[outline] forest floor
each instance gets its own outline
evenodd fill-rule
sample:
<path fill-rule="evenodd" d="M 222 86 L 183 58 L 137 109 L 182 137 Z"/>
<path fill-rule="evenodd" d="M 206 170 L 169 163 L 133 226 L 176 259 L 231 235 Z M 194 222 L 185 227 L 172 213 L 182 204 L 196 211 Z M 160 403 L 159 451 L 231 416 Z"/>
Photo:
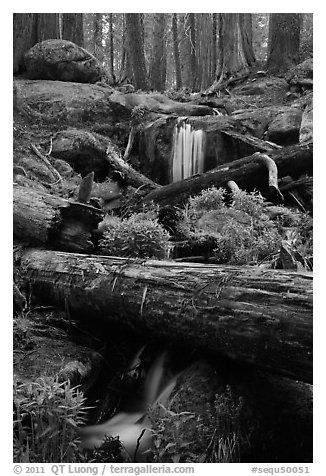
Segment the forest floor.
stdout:
<path fill-rule="evenodd" d="M 14 167 L 19 166 L 23 168 L 29 181 L 29 185 L 45 192 L 68 198 L 77 193 L 80 176 L 75 174 L 56 185 L 48 185 L 51 180 L 48 175 L 48 170 L 30 148 L 31 144 L 41 145 L 45 151 L 51 149 L 51 138 L 59 131 L 77 126 L 75 120 L 43 121 L 38 118 L 32 118 L 27 114 L 16 113 L 14 117 L 13 132 L 13 159 Z M 66 361 L 75 360 L 75 354 L 84 350 L 70 348 L 51 356 L 52 365 L 49 366 L 49 358 L 42 358 L 42 347 L 47 353 L 51 345 L 37 345 L 33 336 L 41 334 L 40 330 L 36 332 L 35 327 L 40 327 L 40 318 L 43 323 L 53 322 L 53 310 L 49 311 L 44 309 L 40 312 L 31 305 L 28 309 L 28 315 L 25 320 L 17 320 L 14 327 L 15 343 L 18 347 L 15 352 L 14 366 L 19 375 L 30 376 L 44 375 L 51 368 L 53 374 L 57 374 L 61 367 L 66 365 Z M 257 67 L 243 83 L 234 87 L 230 94 L 226 94 L 225 97 L 235 109 L 259 108 L 263 107 L 289 105 L 287 94 L 288 89 L 286 81 L 282 78 L 271 76 L 260 77 L 257 73 L 260 67 Z M 128 138 L 128 132 L 122 132 L 120 127 L 116 143 L 122 149 L 126 147 Z M 89 131 L 93 130 L 94 125 L 93 121 L 85 121 L 77 127 Z M 44 331 L 44 335 L 48 334 L 47 338 L 57 342 L 56 333 Z M 58 327 L 58 322 L 67 322 L 67 316 L 62 321 L 62 312 L 58 310 L 61 317 L 57 320 L 54 328 Z M 191 97 L 186 94 L 182 100 L 198 99 L 197 94 Z M 37 358 L 30 359 L 31 352 L 36 356 L 37 347 Z M 128 120 L 124 130 L 128 131 Z M 176 94 L 172 94 L 173 99 L 177 99 Z M 79 335 L 79 341 L 85 342 Z M 44 94 L 44 84 L 41 90 Z M 61 94 L 65 94 L 64 87 Z M 70 327 L 66 325 L 66 331 Z"/>
<path fill-rule="evenodd" d="M 88 391 L 95 379 L 104 374 L 106 383 L 118 382 L 135 353 L 144 343 L 144 339 L 131 336 L 117 327 L 109 329 L 99 326 L 96 332 L 85 323 L 77 323 L 69 314 L 69 310 L 63 310 L 41 306 L 26 294 L 27 306 L 23 313 L 14 319 L 14 373 L 19 383 L 31 382 L 40 377 L 49 376 L 63 381 L 69 378 L 74 386 L 82 383 L 84 391 Z M 13 135 L 13 149 L 14 179 L 17 172 L 14 168 L 21 167 L 30 187 L 66 198 L 76 195 L 81 177 L 74 173 L 59 184 L 49 185 L 51 178 L 47 169 L 30 148 L 31 144 L 41 145 L 44 151 L 51 151 L 51 139 L 57 132 L 77 126 L 88 131 L 94 130 L 94 122 L 86 121 L 81 124 L 68 120 L 46 122 L 19 112 L 14 114 Z M 262 107 L 291 105 L 287 92 L 288 86 L 284 78 L 270 77 L 260 77 L 255 70 L 243 84 L 237 86 L 225 97 L 235 110 L 252 108 L 257 109 Z M 115 137 L 116 145 L 122 149 L 126 147 L 128 139 L 129 120 L 122 120 L 123 127 L 119 129 Z M 105 405 L 112 407 L 112 402 L 106 402 L 92 415 L 95 421 L 105 409 Z M 105 398 L 106 388 L 102 388 L 101 394 L 96 393 L 92 395 L 93 401 Z M 195 99 L 200 102 L 196 95 L 192 97 L 185 96 L 184 100 Z M 176 94 L 168 95 L 176 100 Z M 203 413 L 205 408 L 201 408 L 199 413 Z M 119 397 L 114 396 L 115 404 Z"/>

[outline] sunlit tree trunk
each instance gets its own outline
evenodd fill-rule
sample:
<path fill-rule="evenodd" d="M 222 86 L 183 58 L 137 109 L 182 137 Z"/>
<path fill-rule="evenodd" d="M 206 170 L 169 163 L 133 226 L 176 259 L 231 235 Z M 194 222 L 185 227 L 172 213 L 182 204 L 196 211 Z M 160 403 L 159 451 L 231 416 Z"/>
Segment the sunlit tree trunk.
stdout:
<path fill-rule="evenodd" d="M 145 57 L 144 50 L 144 36 L 142 32 L 142 23 L 141 14 L 137 13 L 126 13 L 125 15 L 128 39 L 128 43 L 131 63 L 133 72 L 134 85 L 137 89 L 148 90 L 148 83 L 147 78 Z"/>
<path fill-rule="evenodd" d="M 272 72 L 283 72 L 299 62 L 300 31 L 302 20 L 302 15 L 297 13 L 271 13 L 269 20 L 269 33 L 268 48 L 267 69 Z"/>
<path fill-rule="evenodd" d="M 83 19 L 83 13 L 62 13 L 62 38 L 73 42 L 78 45 L 84 47 Z"/>
<path fill-rule="evenodd" d="M 181 68 L 180 59 L 179 48 L 178 27 L 178 23 L 177 14 L 173 12 L 172 17 L 172 23 L 173 45 L 174 57 L 175 65 L 176 85 L 176 89 L 181 89 L 182 87 Z"/>
<path fill-rule="evenodd" d="M 166 74 L 166 55 L 165 32 L 166 14 L 159 13 L 154 15 L 153 40 L 150 66 L 149 75 L 150 87 L 154 90 L 161 91 L 161 92 L 165 90 Z"/>

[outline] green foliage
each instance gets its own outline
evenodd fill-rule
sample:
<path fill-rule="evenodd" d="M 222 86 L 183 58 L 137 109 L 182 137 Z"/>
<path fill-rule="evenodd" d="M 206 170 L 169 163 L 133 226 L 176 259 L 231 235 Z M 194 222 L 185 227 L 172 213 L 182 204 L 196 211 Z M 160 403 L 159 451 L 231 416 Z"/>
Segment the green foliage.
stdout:
<path fill-rule="evenodd" d="M 59 463 L 66 462 L 79 462 L 83 460 L 79 447 L 78 426 L 84 423 L 86 410 L 83 394 L 76 388 L 71 388 L 68 382 L 60 383 L 52 378 L 39 378 L 35 382 L 26 384 L 18 384 L 14 382 L 14 462 L 46 463 L 53 462 Z"/>
<path fill-rule="evenodd" d="M 176 412 L 159 405 L 150 409 L 149 415 L 152 425 L 154 441 L 153 462 L 184 463 L 188 462 L 199 463 L 203 462 L 214 463 L 228 463 L 240 461 L 240 450 L 243 440 L 241 432 L 241 419 L 243 404 L 242 399 L 235 400 L 228 386 L 225 392 L 216 395 L 213 405 L 209 406 L 204 416 L 189 412 Z"/>
<path fill-rule="evenodd" d="M 170 235 L 158 222 L 154 217 L 154 213 L 151 209 L 150 211 L 132 215 L 128 218 L 124 219 L 120 219 L 116 217 L 106 217 L 100 226 L 103 233 L 103 237 L 100 241 L 101 251 L 105 254 L 125 257 L 144 258 L 152 258 L 163 259 L 168 257 L 169 249 L 169 241 Z"/>

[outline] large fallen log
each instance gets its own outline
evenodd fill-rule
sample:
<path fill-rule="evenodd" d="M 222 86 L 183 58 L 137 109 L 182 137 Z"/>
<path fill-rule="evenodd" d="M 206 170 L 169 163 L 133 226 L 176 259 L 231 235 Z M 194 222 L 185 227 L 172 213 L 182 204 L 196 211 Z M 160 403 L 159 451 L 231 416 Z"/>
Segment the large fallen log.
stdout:
<path fill-rule="evenodd" d="M 175 339 L 189 344 L 193 347 L 226 356 L 237 361 L 256 365 L 291 378 L 308 382 L 312 382 L 312 275 L 308 273 L 289 272 L 251 267 L 220 266 L 148 260 L 144 261 L 113 257 L 85 255 L 29 249 L 20 256 L 22 280 L 30 284 L 32 293 L 57 305 L 66 306 L 77 316 L 89 319 L 99 318 L 117 321 L 140 332 L 148 331 L 168 340 Z"/>
<path fill-rule="evenodd" d="M 269 184 L 268 182 L 269 176 L 265 165 L 258 160 L 259 155 L 257 153 L 250 156 L 222 165 L 203 174 L 198 174 L 181 181 L 169 184 L 158 189 L 151 191 L 145 198 L 145 202 L 154 201 L 162 206 L 169 205 L 180 205 L 186 203 L 190 196 L 196 195 L 204 189 L 214 186 L 218 188 L 226 185 L 228 181 L 232 180 L 242 189 L 249 191 L 256 189 L 270 196 Z M 278 178 L 288 175 L 296 177 L 306 173 L 311 174 L 313 166 L 313 147 L 311 143 L 307 145 L 298 145 L 290 146 L 268 152 L 268 156 L 275 162 L 278 173 Z"/>
<path fill-rule="evenodd" d="M 80 252 L 94 252 L 94 245 L 92 237 L 93 230 L 97 228 L 98 223 L 102 220 L 103 214 L 100 210 L 86 204 L 77 202 L 71 202 L 60 197 L 58 197 L 16 184 L 13 191 L 13 225 L 14 237 L 20 241 L 32 245 L 44 245 L 53 249 Z"/>

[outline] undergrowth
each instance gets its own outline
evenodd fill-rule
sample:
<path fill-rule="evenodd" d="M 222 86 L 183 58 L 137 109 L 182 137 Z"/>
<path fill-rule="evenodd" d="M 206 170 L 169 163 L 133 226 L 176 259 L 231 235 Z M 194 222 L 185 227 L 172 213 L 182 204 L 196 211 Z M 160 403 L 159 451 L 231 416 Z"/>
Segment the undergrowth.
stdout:
<path fill-rule="evenodd" d="M 287 240 L 292 248 L 310 259 L 312 255 L 312 220 L 309 215 L 298 211 L 293 211 L 283 207 L 278 207 L 279 211 L 278 217 L 272 220 L 269 215 L 267 204 L 261 194 L 254 192 L 249 193 L 240 190 L 233 193 L 231 204 L 227 202 L 224 189 L 213 187 L 201 192 L 198 196 L 190 198 L 188 205 L 184 208 L 183 218 L 180 224 L 180 232 L 185 236 L 198 242 L 210 242 L 211 254 L 218 263 L 241 265 L 247 264 L 256 265 L 265 262 L 276 263 L 281 247 L 282 241 Z M 292 232 L 291 240 L 285 231 L 288 226 Z"/>
<path fill-rule="evenodd" d="M 227 463 L 240 462 L 241 450 L 244 440 L 241 427 L 241 419 L 243 404 L 242 398 L 237 399 L 233 396 L 230 387 L 227 387 L 224 393 L 216 394 L 213 404 L 208 407 L 205 416 L 189 412 L 176 412 L 159 405 L 151 408 L 149 414 L 151 420 L 154 443 L 152 458 L 154 462 L 185 463 L 189 462 L 196 463 Z"/>
<path fill-rule="evenodd" d="M 170 248 L 169 243 L 170 235 L 159 223 L 153 211 L 148 212 L 133 214 L 128 218 L 120 218 L 116 216 L 107 215 L 101 224 L 100 231 L 104 234 L 99 244 L 102 254 L 138 258 L 152 258 L 163 259 L 168 258 Z"/>
<path fill-rule="evenodd" d="M 78 388 L 71 388 L 68 382 L 60 383 L 52 378 L 38 378 L 35 382 L 19 384 L 14 380 L 14 462 L 36 462 L 40 463 L 51 462 L 80 462 L 82 458 L 78 433 L 78 426 L 84 423 L 86 415 L 85 399 Z"/>

